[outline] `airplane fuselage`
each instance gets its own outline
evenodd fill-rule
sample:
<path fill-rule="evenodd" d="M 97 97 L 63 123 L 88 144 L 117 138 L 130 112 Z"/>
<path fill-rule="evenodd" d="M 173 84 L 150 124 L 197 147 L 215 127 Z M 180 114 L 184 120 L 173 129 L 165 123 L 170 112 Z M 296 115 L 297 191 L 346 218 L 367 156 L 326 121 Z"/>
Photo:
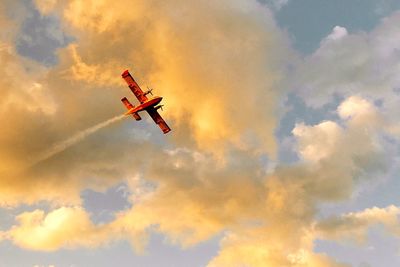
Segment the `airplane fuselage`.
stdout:
<path fill-rule="evenodd" d="M 171 129 L 157 111 L 159 109 L 164 105 L 157 105 L 162 101 L 162 97 L 157 96 L 150 98 L 147 97 L 148 94 L 151 94 L 152 89 L 147 90 L 149 91 L 143 92 L 143 91 L 131 75 L 128 70 L 127 70 L 122 73 L 122 77 L 128 85 L 131 91 L 135 96 L 138 100 L 140 104 L 136 107 L 130 103 L 128 99 L 124 96 L 121 100 L 124 106 L 126 107 L 127 111 L 124 115 L 131 115 L 136 121 L 140 121 L 141 117 L 139 114 L 140 111 L 146 111 L 153 120 L 159 127 L 162 131 L 165 134 L 171 131 Z"/>
<path fill-rule="evenodd" d="M 161 102 L 162 98 L 163 97 L 156 96 L 149 99 L 141 104 L 137 106 L 132 108 L 125 113 L 125 115 L 129 115 L 134 113 L 138 113 L 139 112 L 148 109 L 146 108 L 154 107 Z"/>

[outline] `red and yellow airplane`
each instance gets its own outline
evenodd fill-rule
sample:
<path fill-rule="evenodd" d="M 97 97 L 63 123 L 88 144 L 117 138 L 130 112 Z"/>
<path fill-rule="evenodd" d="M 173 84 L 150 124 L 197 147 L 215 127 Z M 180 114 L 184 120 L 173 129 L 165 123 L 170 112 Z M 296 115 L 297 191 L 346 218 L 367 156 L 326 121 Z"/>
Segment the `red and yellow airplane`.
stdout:
<path fill-rule="evenodd" d="M 138 112 L 145 110 L 159 127 L 160 127 L 164 134 L 165 134 L 172 130 L 169 127 L 157 111 L 159 109 L 164 105 L 158 105 L 161 101 L 163 97 L 156 96 L 149 98 L 146 95 L 151 94 L 152 88 L 145 92 L 144 93 L 131 75 L 128 70 L 127 70 L 122 73 L 122 76 L 127 83 L 133 94 L 136 96 L 140 103 L 140 105 L 136 106 L 132 105 L 126 97 L 122 98 L 121 100 L 128 110 L 124 115 L 132 115 L 138 122 L 141 118 Z"/>

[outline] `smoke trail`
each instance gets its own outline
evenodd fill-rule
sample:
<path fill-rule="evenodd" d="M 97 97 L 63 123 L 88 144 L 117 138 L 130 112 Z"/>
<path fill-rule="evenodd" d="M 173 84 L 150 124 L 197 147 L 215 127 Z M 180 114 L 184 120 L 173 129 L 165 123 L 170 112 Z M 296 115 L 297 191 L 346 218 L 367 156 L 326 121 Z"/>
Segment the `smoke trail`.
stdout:
<path fill-rule="evenodd" d="M 34 165 L 40 162 L 48 159 L 61 152 L 92 134 L 101 129 L 111 124 L 120 120 L 126 116 L 122 114 L 100 123 L 89 128 L 85 130 L 81 131 L 77 133 L 71 137 L 54 145 L 48 150 L 43 153 L 34 163 L 33 165 Z"/>

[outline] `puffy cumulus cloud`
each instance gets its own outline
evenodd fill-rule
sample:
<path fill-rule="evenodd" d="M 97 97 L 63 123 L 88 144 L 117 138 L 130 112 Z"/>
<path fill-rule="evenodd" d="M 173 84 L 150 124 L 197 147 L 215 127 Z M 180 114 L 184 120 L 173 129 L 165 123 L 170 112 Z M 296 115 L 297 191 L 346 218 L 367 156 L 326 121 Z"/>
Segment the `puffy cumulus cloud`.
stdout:
<path fill-rule="evenodd" d="M 45 242 L 38 244 L 35 249 L 48 249 L 48 242 L 58 248 L 63 247 L 101 245 L 114 239 L 128 239 L 138 251 L 144 251 L 150 232 L 158 232 L 164 234 L 171 243 L 188 247 L 222 234 L 221 247 L 217 256 L 209 262 L 209 266 L 263 266 L 267 263 L 274 266 L 347 266 L 336 262 L 327 256 L 313 251 L 313 241 L 317 238 L 332 238 L 315 230 L 317 206 L 322 202 L 347 199 L 351 196 L 354 183 L 366 170 L 372 173 L 378 167 L 365 158 L 375 157 L 381 153 L 373 138 L 363 139 L 364 148 L 350 141 L 357 136 L 353 131 L 349 118 L 342 127 L 332 122 L 323 122 L 316 126 L 306 126 L 294 136 L 305 148 L 314 135 L 325 135 L 338 143 L 326 150 L 323 158 L 309 160 L 292 166 L 278 166 L 274 172 L 267 174 L 265 168 L 258 159 L 258 154 L 240 150 L 232 151 L 225 164 L 221 165 L 204 152 L 185 149 L 165 150 L 161 153 L 154 154 L 154 159 L 142 175 L 146 178 L 135 177 L 129 180 L 132 208 L 119 212 L 113 221 L 105 225 L 95 226 L 85 219 L 81 219 L 79 224 L 85 226 L 86 235 L 78 228 L 71 227 L 77 234 L 70 232 L 72 243 L 55 242 L 64 230 L 63 223 L 53 224 L 50 212 L 46 217 L 39 211 L 28 213 L 26 222 L 22 214 L 17 226 L 6 232 L 17 245 L 25 246 L 16 237 L 20 229 L 28 229 L 30 233 L 38 233 L 46 237 Z M 82 218 L 86 218 L 82 210 L 72 209 Z M 85 243 L 88 235 L 93 235 L 94 243 Z M 322 141 L 315 149 L 323 149 Z M 38 224 L 42 226 L 33 231 Z M 55 229 L 48 225 L 56 225 Z"/>
<path fill-rule="evenodd" d="M 376 170 L 385 170 L 388 166 L 387 157 L 385 151 L 385 144 L 381 139 L 381 135 L 384 131 L 382 127 L 385 121 L 379 112 L 371 102 L 358 96 L 351 96 L 342 102 L 336 111 L 343 121 L 339 122 L 329 121 L 325 121 L 312 126 L 307 126 L 303 124 L 297 124 L 293 131 L 293 133 L 297 140 L 297 148 L 299 156 L 307 162 L 311 162 L 314 166 L 318 166 L 319 171 L 323 176 L 331 177 L 322 183 L 319 188 L 324 188 L 331 191 L 335 195 L 337 193 L 346 195 L 353 190 L 353 179 L 350 177 L 359 176 L 370 176 Z M 327 190 L 322 193 L 330 195 Z M 334 179 L 336 180 L 332 185 L 331 181 Z M 322 184 L 326 183 L 326 187 Z"/>
<path fill-rule="evenodd" d="M 41 82 L 40 78 L 46 71 L 43 67 L 25 58 L 20 57 L 15 50 L 13 42 L 15 36 L 12 34 L 0 37 L 0 61 L 3 67 L 0 71 L 0 97 L 1 95 L 0 122 L 2 129 L 0 136 L 0 156 L 1 160 L 0 169 L 0 178 L 1 190 L 0 205 L 14 204 L 25 198 L 29 200 L 30 197 L 26 195 L 33 186 L 29 187 L 29 180 L 26 174 L 22 174 L 21 170 L 27 167 L 33 159 L 33 152 L 39 148 L 47 146 L 46 135 L 43 130 L 43 126 L 50 123 L 49 118 L 52 118 L 56 111 L 57 107 L 51 92 L 46 85 Z M 5 15 L 5 13 L 0 13 L 2 26 L 17 32 L 16 21 Z M 3 11 L 10 7 L 6 5 L 7 8 L 1 9 Z M 38 192 L 35 194 L 43 194 L 43 192 Z M 2 2 L 2 6 L 8 2 Z M 5 20 L 6 25 L 2 25 Z"/>
<path fill-rule="evenodd" d="M 37 211 L 24 213 L 17 217 L 18 224 L 5 232 L 5 236 L 17 245 L 30 249 L 47 250 L 62 248 L 95 247 L 120 239 L 128 239 L 138 252 L 144 251 L 150 232 L 156 232 L 164 234 L 169 242 L 185 247 L 194 245 L 219 235 L 222 236 L 218 255 L 209 262 L 208 266 L 284 266 L 340 267 L 348 265 L 336 262 L 328 256 L 313 251 L 313 243 L 316 238 L 334 239 L 341 234 L 341 229 L 328 231 L 330 223 L 316 221 L 317 205 L 322 202 L 336 200 L 344 200 L 350 197 L 355 179 L 366 170 L 375 170 L 370 161 L 361 159 L 375 156 L 380 153 L 379 146 L 375 146 L 373 138 L 363 140 L 364 150 L 356 144 L 349 145 L 354 133 L 350 127 L 353 117 L 343 121 L 343 126 L 336 125 L 335 122 L 322 122 L 315 126 L 302 125 L 303 129 L 294 136 L 300 144 L 307 148 L 307 143 L 321 135 L 338 142 L 325 151 L 324 157 L 317 160 L 311 156 L 308 160 L 292 166 L 279 166 L 271 173 L 267 173 L 264 167 L 258 159 L 258 153 L 240 150 L 232 151 L 223 166 L 203 152 L 187 149 L 169 149 L 153 154 L 154 159 L 140 176 L 136 176 L 128 180 L 128 185 L 132 193 L 130 197 L 132 207 L 118 213 L 112 222 L 95 226 L 82 208 L 59 208 L 45 215 L 43 211 Z M 353 231 L 363 231 L 363 224 L 349 223 Z M 361 219 L 374 221 L 366 215 L 360 215 Z M 316 143 L 320 146 L 314 148 L 323 150 L 323 142 Z M 344 165 L 340 160 L 349 161 L 349 165 Z M 303 153 L 304 149 L 299 148 L 299 154 Z M 390 215 L 386 221 L 392 223 Z M 73 217 L 75 222 L 67 224 Z"/>
<path fill-rule="evenodd" d="M 120 75 L 116 75 L 116 70 L 123 69 L 124 66 L 115 62 L 111 62 L 107 63 L 107 67 L 102 66 L 98 64 L 94 64 L 90 65 L 83 61 L 81 57 L 77 52 L 77 48 L 76 44 L 73 44 L 68 47 L 66 52 L 71 61 L 69 64 L 71 65 L 69 70 L 64 73 L 64 77 L 68 79 L 73 79 L 79 81 L 83 81 L 95 85 L 102 85 L 106 84 L 115 85 L 121 85 L 121 79 Z"/>
<path fill-rule="evenodd" d="M 1 3 L 0 8 L 0 26 L 6 29 L 0 37 L 0 59 L 3 67 L 1 71 L 2 79 L 0 80 L 1 96 L 1 112 L 3 113 L 14 106 L 24 107 L 29 112 L 42 111 L 45 113 L 53 113 L 55 108 L 52 102 L 51 95 L 48 94 L 40 83 L 35 82 L 37 77 L 44 71 L 44 68 L 27 59 L 20 57 L 15 50 L 14 44 L 15 34 L 18 30 L 18 26 L 19 20 L 13 19 L 5 13 L 5 10 L 20 7 L 16 4 L 13 4 L 6 1 Z M 27 106 L 27 100 L 31 104 Z"/>
<path fill-rule="evenodd" d="M 309 105 L 316 106 L 321 106 L 332 101 L 334 96 L 341 96 L 346 97 L 359 94 L 382 102 L 382 106 L 388 109 L 390 114 L 397 117 L 399 113 L 398 106 L 394 103 L 398 103 L 398 95 L 395 91 L 399 88 L 400 80 L 398 76 L 399 68 L 399 55 L 397 51 L 400 41 L 400 37 L 395 25 L 398 25 L 400 18 L 400 12 L 395 12 L 390 16 L 386 18 L 374 29 L 370 32 L 347 33 L 345 29 L 337 26 L 333 30 L 333 32 L 322 41 L 320 47 L 312 55 L 305 57 L 303 62 L 297 67 L 297 74 L 293 81 L 298 91 Z"/>
<path fill-rule="evenodd" d="M 122 94 L 115 89 L 89 87 L 86 82 L 82 84 L 78 81 L 73 83 L 69 77 L 71 64 L 68 60 L 50 69 L 19 55 L 15 49 L 15 34 L 26 12 L 19 12 L 20 17 L 15 18 L 7 13 L 10 9 L 15 11 L 15 4 L 11 1 L 3 1 L 0 16 L 1 25 L 9 30 L 10 34 L 0 35 L 0 60 L 3 67 L 0 71 L 0 93 L 1 97 L 0 120 L 2 130 L 0 134 L 0 205 L 7 206 L 27 203 L 32 204 L 41 200 L 49 200 L 53 204 L 77 204 L 81 201 L 79 195 L 81 190 L 88 187 L 100 190 L 119 181 L 128 173 L 134 173 L 135 166 L 133 158 L 139 157 L 138 153 L 132 158 L 127 156 L 129 144 L 138 149 L 148 147 L 141 155 L 146 155 L 146 151 L 150 152 L 154 146 L 148 143 L 135 145 L 138 141 L 129 129 L 117 135 L 116 127 L 107 129 L 115 135 L 97 135 L 85 145 L 72 147 L 65 153 L 42 162 L 37 161 L 58 149 L 74 136 L 80 136 L 84 130 L 122 113 L 123 109 L 118 100 Z M 62 50 L 66 53 L 73 50 L 73 46 Z M 120 70 L 116 70 L 115 76 L 120 78 Z M 72 60 L 79 61 L 79 57 L 72 57 Z M 121 143 L 122 138 L 127 143 Z"/>
<path fill-rule="evenodd" d="M 136 196 L 132 199 L 136 201 L 132 209 L 118 214 L 115 223 L 130 232 L 132 228 L 135 235 L 131 235 L 134 244 L 139 243 L 136 238 L 138 230 L 144 233 L 147 228 L 154 227 L 154 230 L 166 234 L 170 242 L 187 247 L 209 239 L 223 231 L 227 227 L 246 222 L 258 214 L 258 210 L 264 209 L 262 205 L 258 200 L 264 195 L 265 188 L 263 186 L 262 175 L 259 164 L 255 161 L 248 159 L 242 159 L 243 155 L 238 152 L 227 162 L 227 166 L 222 168 L 210 157 L 188 150 L 168 151 L 168 157 L 159 155 L 146 174 L 157 187 L 150 191 L 144 187 L 144 195 L 140 197 Z M 170 218 L 171 215 L 175 218 L 166 220 L 160 218 Z M 134 184 L 137 189 L 137 183 Z"/>
<path fill-rule="evenodd" d="M 59 17 L 64 31 L 75 38 L 74 44 L 58 50 L 60 60 L 58 65 L 46 68 L 19 56 L 15 51 L 12 39 L 7 41 L 7 48 L 1 51 L 5 68 L 0 81 L 3 105 L 0 120 L 6 130 L 1 133 L 0 169 L 2 173 L 1 205 L 15 205 L 22 202 L 31 203 L 41 200 L 49 200 L 57 204 L 80 204 L 79 191 L 88 187 L 101 190 L 136 172 L 146 156 L 152 157 L 163 145 L 136 139 L 129 130 L 120 123 L 108 128 L 77 146 L 72 146 L 61 154 L 55 154 L 41 163 L 36 161 L 82 131 L 123 112 L 123 108 L 118 99 L 130 93 L 119 76 L 125 67 L 134 65 L 134 72 L 140 84 L 149 81 L 165 99 L 168 107 L 163 115 L 172 126 L 174 134 L 166 138 L 172 146 L 186 147 L 219 156 L 219 162 L 232 147 L 244 150 L 258 148 L 258 153 L 268 152 L 272 158 L 275 152 L 274 128 L 276 123 L 277 102 L 282 93 L 279 85 L 288 59 L 291 55 L 286 38 L 276 26 L 268 9 L 255 1 L 226 1 L 215 3 L 204 1 L 194 3 L 177 0 L 169 4 L 137 1 L 127 3 L 103 1 L 84 2 L 78 1 L 38 1 L 34 2 L 44 15 L 51 14 Z M 133 146 L 136 153 L 130 153 Z"/>
<path fill-rule="evenodd" d="M 357 129 L 360 133 L 364 133 L 370 134 L 372 129 L 382 128 L 381 129 L 380 133 L 385 134 L 385 133 L 395 139 L 399 140 L 400 136 L 400 125 L 393 115 L 397 113 L 390 104 L 385 107 L 378 107 L 371 102 L 374 99 L 367 100 L 358 95 L 347 98 L 345 101 L 344 100 L 338 108 L 338 115 L 350 125 L 352 129 Z"/>
<path fill-rule="evenodd" d="M 275 117 L 276 105 L 281 90 L 277 87 L 283 75 L 282 71 L 291 53 L 285 37 L 277 28 L 268 10 L 255 1 L 226 1 L 215 3 L 201 1 L 196 3 L 178 0 L 169 4 L 137 1 L 111 5 L 106 1 L 85 2 L 73 1 L 66 3 L 63 11 L 64 23 L 71 34 L 79 37 L 79 44 L 70 53 L 74 63 L 71 68 L 72 77 L 89 82 L 109 84 L 114 82 L 103 77 L 119 77 L 115 71 L 123 66 L 134 66 L 140 80 L 150 81 L 160 94 L 164 96 L 167 106 L 166 117 L 175 120 L 174 129 L 180 143 L 193 141 L 202 149 L 219 152 L 232 143 L 238 146 L 250 145 L 242 140 L 248 135 L 254 135 L 258 145 L 273 154 L 275 150 L 273 131 L 276 121 Z M 257 123 L 250 118 L 257 118 L 263 123 Z M 130 43 L 135 46 L 130 50 Z M 101 43 L 101 46 L 92 45 Z"/>
<path fill-rule="evenodd" d="M 349 265 L 336 262 L 326 255 L 313 253 L 311 242 L 306 242 L 310 245 L 292 252 L 290 247 L 281 247 L 280 242 L 276 243 L 268 237 L 264 236 L 266 229 L 260 232 L 256 231 L 252 233 L 240 233 L 245 235 L 235 236 L 230 235 L 222 241 L 226 248 L 220 252 L 218 256 L 211 261 L 208 266 L 212 267 L 245 266 L 293 266 L 298 267 L 302 266 L 325 267 L 344 267 Z M 245 234 L 251 234 L 248 236 Z M 284 254 L 281 252 L 287 252 Z"/>
<path fill-rule="evenodd" d="M 66 248 L 83 247 L 93 247 L 98 246 L 106 240 L 110 240 L 109 231 L 105 230 L 103 226 L 94 226 L 87 213 L 81 207 L 63 207 L 46 214 L 41 210 L 37 210 L 30 212 L 24 212 L 16 217 L 17 225 L 12 227 L 6 234 L 6 238 L 23 248 L 34 250 L 52 251 L 62 247 Z"/>
<path fill-rule="evenodd" d="M 312 238 L 308 232 L 313 215 L 313 202 L 303 184 L 305 180 L 299 183 L 291 175 L 285 178 L 283 174 L 279 176 L 266 178 L 261 173 L 257 174 L 258 169 L 252 161 L 241 163 L 236 162 L 237 158 L 231 164 L 236 166 L 237 170 L 247 170 L 246 173 L 222 170 L 218 176 L 209 171 L 213 163 L 205 158 L 201 159 L 188 151 L 180 151 L 170 158 L 171 162 L 154 166 L 153 175 L 160 185 L 150 192 L 138 193 L 132 200 L 136 201 L 132 209 L 119 213 L 114 221 L 106 225 L 95 226 L 88 221 L 87 217 L 80 208 L 60 208 L 46 215 L 41 211 L 25 213 L 17 217 L 19 225 L 15 226 L 7 232 L 8 238 L 17 245 L 32 249 L 47 250 L 59 248 L 66 248 L 99 246 L 110 240 L 127 238 L 138 251 L 143 251 L 149 231 L 155 231 L 165 234 L 170 242 L 186 247 L 196 244 L 216 235 L 224 234 L 219 255 L 210 262 L 210 266 L 240 266 L 244 264 L 251 266 L 262 266 L 267 262 L 271 264 L 285 264 L 289 266 L 317 262 L 324 262 L 324 264 L 309 266 L 336 266 L 327 258 L 312 252 Z M 173 162 L 180 162 L 174 171 L 169 170 L 167 175 L 159 173 Z M 196 160 L 196 165 L 201 167 L 202 171 L 195 171 L 189 163 Z M 138 189 L 138 183 L 133 181 L 131 190 Z M 65 224 L 74 217 L 74 224 Z M 288 203 L 297 203 L 289 206 Z"/>
<path fill-rule="evenodd" d="M 299 153 L 305 160 L 314 161 L 316 162 L 327 157 L 331 156 L 334 150 L 337 149 L 338 144 L 344 136 L 343 129 L 336 123 L 332 121 L 326 121 L 314 126 L 307 126 L 303 124 L 297 124 L 293 131 L 294 136 L 298 137 Z"/>
<path fill-rule="evenodd" d="M 321 221 L 315 226 L 321 238 L 324 238 L 341 242 L 349 241 L 356 242 L 360 244 L 366 244 L 368 236 L 368 231 L 372 226 L 379 225 L 383 225 L 384 229 L 390 234 L 399 237 L 400 233 L 400 223 L 399 219 L 400 209 L 393 205 L 383 208 L 376 208 L 378 207 L 369 208 L 359 212 L 353 212 L 336 217 L 331 217 Z"/>
<path fill-rule="evenodd" d="M 43 79 L 46 71 L 43 67 L 18 55 L 10 42 L 0 49 L 0 59 L 4 67 L 1 71 L 0 86 L 1 93 L 0 123 L 3 129 L 0 134 L 0 154 L 1 162 L 0 166 L 1 186 L 0 205 L 15 205 L 20 202 L 31 203 L 43 199 L 57 199 L 62 202 L 79 202 L 79 193 L 76 189 L 80 182 L 76 180 L 66 184 L 60 189 L 60 176 L 62 172 L 65 178 L 67 174 L 53 164 L 31 166 L 43 152 L 49 150 L 49 145 L 65 138 L 63 123 L 63 118 L 59 117 L 60 109 L 66 112 L 59 98 L 53 94 L 56 90 L 52 90 Z M 60 127 L 57 134 L 57 125 Z M 78 126 L 74 131 L 79 131 Z"/>
<path fill-rule="evenodd" d="M 338 113 L 341 118 L 345 119 L 350 118 L 355 121 L 361 121 L 364 123 L 369 123 L 373 124 L 376 122 L 376 118 L 377 113 L 376 109 L 373 104 L 359 96 L 351 96 L 338 107 Z"/>
<path fill-rule="evenodd" d="M 304 160 L 290 166 L 279 165 L 268 172 L 260 157 L 263 152 L 273 158 L 276 148 L 274 132 L 278 111 L 276 105 L 284 91 L 282 82 L 287 61 L 293 58 L 285 37 L 276 26 L 268 9 L 255 1 L 191 1 L 175 0 L 167 3 L 155 1 L 35 1 L 43 13 L 51 12 L 60 17 L 63 29 L 75 38 L 75 43 L 58 51 L 60 62 L 57 66 L 40 71 L 32 61 L 34 72 L 22 67 L 25 60 L 12 51 L 10 70 L 14 62 L 19 75 L 2 76 L 1 91 L 10 94 L 23 90 L 33 105 L 24 105 L 15 100 L 6 106 L 0 116 L 7 130 L 0 135 L 2 168 L 0 192 L 2 206 L 46 200 L 53 205 L 79 205 L 79 192 L 85 188 L 101 190 L 127 179 L 132 192 L 132 208 L 117 213 L 114 221 L 104 225 L 94 225 L 85 210 L 77 207 L 61 207 L 47 214 L 39 210 L 23 213 L 17 219 L 17 225 L 4 232 L 6 237 L 19 246 L 39 250 L 52 250 L 60 248 L 95 247 L 117 239 L 128 239 L 138 251 L 143 250 L 150 232 L 164 233 L 169 242 L 187 247 L 222 234 L 221 248 L 217 256 L 210 261 L 210 266 L 265 266 L 266 262 L 273 266 L 343 266 L 324 255 L 313 252 L 315 216 L 319 202 L 345 200 L 351 196 L 355 180 L 382 167 L 379 127 L 365 119 L 378 112 L 373 102 L 353 95 L 338 108 L 339 122 L 326 121 L 316 125 L 297 124 L 293 132 L 299 154 Z M 158 143 L 137 136 L 130 122 L 115 124 L 80 143 L 33 165 L 29 165 L 48 151 L 55 151 L 73 136 L 81 136 L 82 130 L 98 125 L 122 112 L 123 108 L 117 99 L 130 93 L 119 77 L 125 66 L 134 66 L 135 77 L 141 84 L 150 81 L 165 98 L 168 109 L 163 115 L 173 128 L 173 133 Z M 322 55 L 321 61 L 326 63 L 325 50 L 340 48 L 338 42 L 346 42 L 355 36 L 347 35 L 322 47 L 305 65 Z M 324 84 L 313 80 L 313 74 L 306 73 L 307 78 L 325 90 Z M 21 76 L 24 83 L 32 83 L 32 88 L 19 83 Z M 144 181 L 128 177 L 142 177 Z M 151 131 L 149 137 L 157 139 Z"/>
<path fill-rule="evenodd" d="M 309 196 L 313 193 L 306 188 L 309 183 L 311 178 L 307 176 L 293 176 L 300 170 L 290 170 L 294 172 L 288 177 L 282 172 L 271 177 L 268 177 L 265 185 L 266 193 L 263 197 L 263 210 L 257 215 L 261 217 L 254 218 L 246 224 L 234 227 L 226 233 L 221 241 L 221 248 L 217 256 L 209 262 L 209 266 L 320 266 L 345 266 L 347 265 L 337 263 L 326 255 L 313 252 L 313 245 L 314 235 L 310 227 L 315 211 L 314 199 L 315 195 Z"/>

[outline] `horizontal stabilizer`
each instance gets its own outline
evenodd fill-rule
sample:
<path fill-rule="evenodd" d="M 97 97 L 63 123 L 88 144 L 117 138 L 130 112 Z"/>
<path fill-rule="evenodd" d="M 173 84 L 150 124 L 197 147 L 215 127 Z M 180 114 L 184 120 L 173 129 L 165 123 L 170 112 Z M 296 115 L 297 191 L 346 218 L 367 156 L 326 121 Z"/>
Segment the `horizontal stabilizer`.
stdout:
<path fill-rule="evenodd" d="M 129 110 L 135 107 L 136 106 L 132 105 L 126 97 L 122 98 L 121 100 L 127 109 Z M 132 113 L 132 115 L 135 119 L 136 120 L 138 121 L 142 119 L 141 118 L 139 114 L 137 113 Z"/>
<path fill-rule="evenodd" d="M 141 120 L 141 118 L 139 114 L 137 113 L 132 113 L 132 115 L 135 119 L 137 121 Z"/>
<path fill-rule="evenodd" d="M 129 110 L 133 108 L 134 108 L 134 104 L 133 106 L 126 97 L 122 98 L 121 100 L 127 109 Z"/>

